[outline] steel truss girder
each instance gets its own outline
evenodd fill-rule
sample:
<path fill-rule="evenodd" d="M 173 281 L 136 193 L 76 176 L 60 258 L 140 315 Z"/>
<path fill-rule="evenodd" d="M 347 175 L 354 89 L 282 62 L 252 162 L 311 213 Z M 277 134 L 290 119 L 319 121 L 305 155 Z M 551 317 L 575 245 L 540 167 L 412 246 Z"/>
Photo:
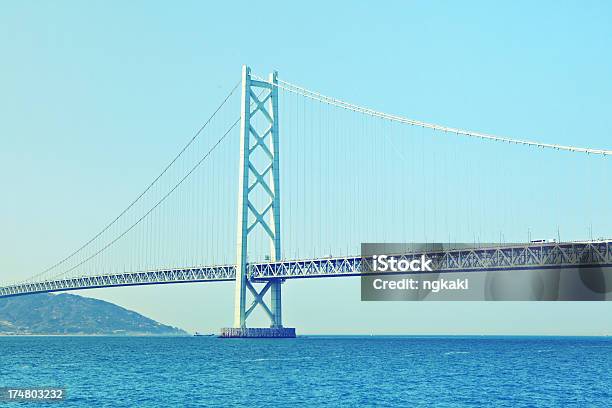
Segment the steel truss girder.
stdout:
<path fill-rule="evenodd" d="M 518 270 L 546 268 L 573 268 L 583 266 L 597 266 L 612 267 L 612 240 L 568 243 L 553 243 L 510 245 L 484 248 L 448 250 L 407 254 L 398 257 L 405 260 L 418 259 L 423 253 L 432 260 L 432 265 L 436 272 L 495 271 Z M 198 282 L 233 281 L 236 276 L 236 265 L 221 265 L 219 266 L 205 266 L 88 276 L 24 283 L 0 288 L 0 297 L 5 297 L 47 292 L 54 292 L 109 287 Z M 347 277 L 360 275 L 363 259 L 359 257 L 346 257 L 257 263 L 247 264 L 246 288 L 253 294 L 255 299 L 249 308 L 244 310 L 249 314 L 260 304 L 258 300 L 266 294 L 278 280 L 322 277 Z M 267 283 L 263 289 L 256 294 L 255 282 Z M 268 308 L 266 315 L 274 312 Z"/>
<path fill-rule="evenodd" d="M 160 284 L 217 281 L 231 281 L 235 279 L 235 265 L 222 265 L 220 266 L 196 267 L 176 269 L 165 269 L 137 272 L 130 272 L 91 276 L 85 276 L 25 283 L 0 288 L 0 297 L 12 296 L 39 293 L 109 287 Z"/>
<path fill-rule="evenodd" d="M 591 265 L 612 266 L 612 241 L 595 241 L 591 242 L 561 243 L 550 243 L 503 246 L 485 248 L 440 250 L 428 252 L 418 252 L 397 256 L 396 258 L 409 260 L 418 259 L 423 255 L 432 260 L 432 268 L 436 272 L 456 272 L 535 269 L 542 268 L 566 268 Z M 371 266 L 362 268 L 362 262 L 372 262 L 361 257 L 341 257 L 304 260 L 258 263 L 250 265 L 251 279 L 255 280 L 344 276 L 360 276 L 363 270 L 372 270 Z"/>

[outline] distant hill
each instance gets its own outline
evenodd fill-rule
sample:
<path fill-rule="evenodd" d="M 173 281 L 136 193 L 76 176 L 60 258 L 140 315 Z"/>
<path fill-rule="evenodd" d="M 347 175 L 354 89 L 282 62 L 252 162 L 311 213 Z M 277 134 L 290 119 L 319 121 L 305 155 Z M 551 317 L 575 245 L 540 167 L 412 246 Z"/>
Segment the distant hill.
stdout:
<path fill-rule="evenodd" d="M 79 335 L 186 335 L 183 330 L 173 327 L 164 325 L 134 312 L 105 301 L 68 294 L 38 294 L 0 299 L 0 334 L 41 334 L 58 335 L 62 334 Z"/>

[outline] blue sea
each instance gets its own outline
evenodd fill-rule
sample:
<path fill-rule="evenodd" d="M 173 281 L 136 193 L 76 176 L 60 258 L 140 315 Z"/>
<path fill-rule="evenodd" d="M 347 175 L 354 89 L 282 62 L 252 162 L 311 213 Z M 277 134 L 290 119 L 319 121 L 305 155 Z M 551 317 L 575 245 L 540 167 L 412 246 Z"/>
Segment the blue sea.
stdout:
<path fill-rule="evenodd" d="M 313 406 L 497 407 L 612 407 L 612 338 L 528 337 L 302 337 L 295 339 L 221 339 L 210 337 L 0 337 L 0 387 L 25 387 L 58 386 L 66 388 L 67 400 L 51 406 L 120 406 L 143 407 L 198 406 L 243 406 L 256 407 Z"/>

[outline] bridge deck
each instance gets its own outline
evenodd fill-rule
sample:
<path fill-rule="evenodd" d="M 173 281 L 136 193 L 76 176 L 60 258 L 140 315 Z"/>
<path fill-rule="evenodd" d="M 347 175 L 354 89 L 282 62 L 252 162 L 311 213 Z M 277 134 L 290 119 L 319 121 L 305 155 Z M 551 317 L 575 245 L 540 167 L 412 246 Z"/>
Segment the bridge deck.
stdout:
<path fill-rule="evenodd" d="M 597 241 L 508 245 L 493 247 L 428 251 L 402 255 L 401 258 L 409 260 L 418 258 L 423 254 L 432 260 L 432 265 L 435 272 L 442 273 L 452 272 L 568 268 L 595 266 L 608 267 L 612 266 L 612 240 Z M 0 297 L 6 297 L 49 292 L 55 292 L 112 287 L 197 282 L 231 281 L 235 279 L 236 265 L 221 265 L 217 266 L 203 266 L 101 275 L 64 278 L 34 282 L 29 282 L 0 287 Z M 360 276 L 364 266 L 362 262 L 369 262 L 358 255 L 349 257 L 325 258 L 302 260 L 286 260 L 274 262 L 253 263 L 249 265 L 249 275 L 251 281 L 263 281 L 271 279 L 285 279 Z"/>

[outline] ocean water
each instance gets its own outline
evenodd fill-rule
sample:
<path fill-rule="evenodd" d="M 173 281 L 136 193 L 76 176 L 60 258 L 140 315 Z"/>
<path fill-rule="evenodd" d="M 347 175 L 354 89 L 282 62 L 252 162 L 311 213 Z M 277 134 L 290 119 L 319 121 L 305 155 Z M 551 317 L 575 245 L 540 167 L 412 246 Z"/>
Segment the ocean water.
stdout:
<path fill-rule="evenodd" d="M 204 337 L 0 337 L 0 386 L 15 387 L 61 386 L 67 389 L 67 400 L 50 406 L 93 406 L 169 407 L 176 406 L 332 406 L 489 407 L 612 407 L 612 338 L 508 337 L 306 337 L 274 340 L 254 339 L 223 339 Z"/>

